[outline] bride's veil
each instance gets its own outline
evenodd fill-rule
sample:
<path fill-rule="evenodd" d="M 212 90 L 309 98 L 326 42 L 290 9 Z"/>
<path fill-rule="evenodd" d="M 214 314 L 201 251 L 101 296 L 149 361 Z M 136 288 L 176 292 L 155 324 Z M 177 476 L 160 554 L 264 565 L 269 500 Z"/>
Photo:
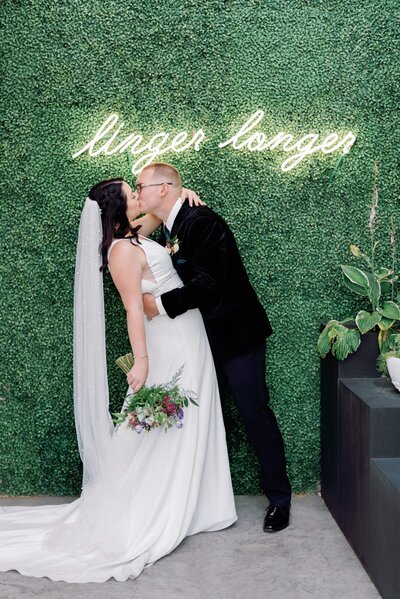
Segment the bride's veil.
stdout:
<path fill-rule="evenodd" d="M 74 295 L 73 369 L 74 373 L 74 408 L 76 429 L 79 449 L 83 465 L 83 487 L 90 481 L 96 479 L 101 472 L 113 430 L 113 424 L 108 410 L 109 400 L 106 359 L 103 275 L 100 270 L 101 262 L 100 246 L 102 239 L 102 226 L 100 209 L 97 202 L 86 198 L 80 221 L 76 260 Z"/>
<path fill-rule="evenodd" d="M 110 550 L 114 546 L 111 542 L 113 532 L 112 523 L 104 507 L 107 473 L 114 428 L 109 411 L 109 397 L 106 360 L 103 276 L 100 270 L 101 263 L 100 246 L 102 239 L 101 211 L 96 201 L 86 198 L 80 221 L 76 259 L 74 291 L 73 361 L 74 381 L 74 409 L 76 430 L 79 450 L 83 466 L 82 492 L 78 500 L 66 505 L 57 521 L 47 532 L 44 539 L 45 546 L 52 551 L 59 550 L 79 553 L 85 550 L 90 551 L 95 547 L 99 548 L 102 541 L 110 544 Z M 103 530 L 106 525 L 112 533 L 106 535 Z"/>
<path fill-rule="evenodd" d="M 109 556 L 120 555 L 124 537 L 123 530 L 128 524 L 129 513 L 123 518 L 116 517 L 124 510 L 124 497 L 114 492 L 125 473 L 124 446 L 118 444 L 109 410 L 109 397 L 106 360 L 103 275 L 100 270 L 101 262 L 100 246 L 102 239 L 101 211 L 96 201 L 86 198 L 80 221 L 76 260 L 74 299 L 73 361 L 74 379 L 74 407 L 76 430 L 80 454 L 83 464 L 82 493 L 77 500 L 64 506 L 56 523 L 46 533 L 44 543 L 50 551 L 62 550 L 79 555 L 83 552 L 101 551 Z"/>

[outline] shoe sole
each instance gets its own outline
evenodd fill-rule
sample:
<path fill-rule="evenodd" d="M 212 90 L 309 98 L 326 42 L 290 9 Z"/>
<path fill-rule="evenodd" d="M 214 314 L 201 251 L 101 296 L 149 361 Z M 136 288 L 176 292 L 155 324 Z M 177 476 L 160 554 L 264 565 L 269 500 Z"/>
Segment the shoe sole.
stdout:
<path fill-rule="evenodd" d="M 289 522 L 286 523 L 278 527 L 272 528 L 263 528 L 263 531 L 267 533 L 274 533 L 283 530 L 289 526 Z"/>

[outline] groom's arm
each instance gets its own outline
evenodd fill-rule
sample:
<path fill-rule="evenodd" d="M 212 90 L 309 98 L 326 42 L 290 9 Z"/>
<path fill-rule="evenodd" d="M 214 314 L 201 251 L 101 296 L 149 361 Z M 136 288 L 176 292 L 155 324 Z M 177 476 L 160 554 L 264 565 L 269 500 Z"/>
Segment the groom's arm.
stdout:
<path fill-rule="evenodd" d="M 217 304 L 222 295 L 226 279 L 227 259 L 228 254 L 226 232 L 223 223 L 213 217 L 204 216 L 194 220 L 185 236 L 185 242 L 188 246 L 185 252 L 191 261 L 193 276 L 181 288 L 177 288 L 161 295 L 161 302 L 168 316 L 174 318 L 190 309 L 197 308 L 206 309 Z"/>

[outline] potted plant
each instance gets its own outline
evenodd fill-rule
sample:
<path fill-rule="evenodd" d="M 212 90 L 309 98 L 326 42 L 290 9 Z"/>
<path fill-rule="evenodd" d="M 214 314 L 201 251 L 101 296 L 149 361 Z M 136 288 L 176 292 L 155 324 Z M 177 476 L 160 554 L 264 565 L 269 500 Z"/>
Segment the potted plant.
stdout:
<path fill-rule="evenodd" d="M 396 244 L 393 218 L 390 225 L 390 238 L 392 254 L 392 260 L 391 269 L 377 265 L 375 254 L 379 241 L 375 241 L 375 220 L 378 203 L 377 178 L 378 166 L 375 162 L 374 171 L 374 179 L 373 202 L 371 208 L 369 223 L 371 238 L 371 255 L 362 252 L 360 248 L 353 244 L 349 245 L 352 255 L 367 264 L 363 269 L 347 265 L 341 265 L 345 285 L 353 292 L 369 301 L 369 310 L 363 309 L 359 310 L 355 317 L 350 317 L 343 320 L 330 320 L 325 326 L 318 339 L 318 349 L 322 359 L 330 352 L 339 360 L 343 360 L 358 349 L 361 341 L 361 335 L 373 330 L 378 330 L 378 336 L 379 352 L 384 353 L 395 349 L 395 338 L 400 326 L 400 293 L 395 297 L 395 284 L 398 279 L 398 275 L 395 271 L 396 263 Z"/>

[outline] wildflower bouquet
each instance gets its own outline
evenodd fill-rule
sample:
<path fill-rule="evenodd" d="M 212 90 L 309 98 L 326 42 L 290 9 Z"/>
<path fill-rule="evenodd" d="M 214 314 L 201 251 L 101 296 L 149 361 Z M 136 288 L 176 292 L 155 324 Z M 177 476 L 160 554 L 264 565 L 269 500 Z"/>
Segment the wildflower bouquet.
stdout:
<path fill-rule="evenodd" d="M 193 392 L 182 390 L 178 387 L 178 382 L 183 370 L 183 365 L 174 376 L 170 382 L 164 385 L 144 386 L 136 393 L 131 393 L 127 397 L 128 402 L 121 413 L 113 413 L 113 421 L 117 426 L 127 421 L 127 426 L 139 434 L 144 430 L 148 432 L 153 429 L 162 427 L 165 431 L 172 427 L 183 428 L 184 408 L 189 407 L 189 403 L 199 406 L 193 397 L 197 397 Z M 116 360 L 117 365 L 126 373 L 132 368 L 134 361 L 132 354 L 128 354 Z"/>

